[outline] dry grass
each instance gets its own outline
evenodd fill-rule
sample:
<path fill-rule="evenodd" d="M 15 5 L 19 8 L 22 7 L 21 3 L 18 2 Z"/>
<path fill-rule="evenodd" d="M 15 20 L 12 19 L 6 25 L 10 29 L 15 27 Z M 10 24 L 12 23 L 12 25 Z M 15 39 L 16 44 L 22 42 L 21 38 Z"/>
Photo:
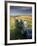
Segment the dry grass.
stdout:
<path fill-rule="evenodd" d="M 28 22 L 28 27 L 32 27 L 32 16 L 30 15 L 26 15 L 24 16 L 10 16 L 10 30 L 13 30 L 15 27 L 15 19 L 20 19 L 29 21 Z"/>

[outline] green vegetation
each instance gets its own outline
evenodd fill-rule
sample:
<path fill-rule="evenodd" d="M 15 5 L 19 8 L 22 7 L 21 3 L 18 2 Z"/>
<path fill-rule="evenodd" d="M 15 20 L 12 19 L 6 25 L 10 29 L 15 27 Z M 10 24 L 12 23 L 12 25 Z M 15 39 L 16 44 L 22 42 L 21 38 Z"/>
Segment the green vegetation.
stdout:
<path fill-rule="evenodd" d="M 18 20 L 15 21 L 15 18 L 13 16 L 10 16 L 10 38 L 11 40 L 19 39 L 23 37 L 21 33 L 21 31 L 23 29 L 23 26 L 21 25 L 22 24 L 22 21 L 19 23 Z M 24 16 L 22 17 L 20 16 L 21 17 L 17 16 L 18 19 L 20 18 L 21 20 L 26 20 L 27 21 L 28 28 L 32 28 L 32 17 L 31 16 Z M 30 19 L 29 17 L 31 17 Z M 23 18 L 23 17 L 25 17 Z M 26 18 L 27 17 L 27 18 Z M 29 18 L 29 19 L 28 18 Z"/>
<path fill-rule="evenodd" d="M 15 28 L 15 22 L 13 17 L 11 15 L 10 20 L 10 31 L 13 31 Z"/>

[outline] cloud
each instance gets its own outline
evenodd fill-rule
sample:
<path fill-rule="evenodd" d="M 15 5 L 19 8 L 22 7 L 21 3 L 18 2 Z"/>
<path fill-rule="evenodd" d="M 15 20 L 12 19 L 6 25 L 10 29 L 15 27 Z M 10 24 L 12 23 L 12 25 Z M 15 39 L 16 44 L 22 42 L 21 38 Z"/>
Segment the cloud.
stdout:
<path fill-rule="evenodd" d="M 28 15 L 32 13 L 32 7 L 23 7 L 15 6 L 11 6 L 10 9 L 10 14 L 13 15 L 20 15 L 18 14 L 23 15 L 29 14 Z"/>

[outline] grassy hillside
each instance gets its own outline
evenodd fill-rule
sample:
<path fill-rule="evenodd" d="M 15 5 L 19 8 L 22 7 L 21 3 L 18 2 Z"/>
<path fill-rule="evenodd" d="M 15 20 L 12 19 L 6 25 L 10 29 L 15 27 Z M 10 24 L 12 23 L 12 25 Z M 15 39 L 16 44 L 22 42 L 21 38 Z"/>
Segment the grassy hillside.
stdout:
<path fill-rule="evenodd" d="M 16 17 L 17 19 L 26 20 L 28 23 L 28 28 L 31 28 L 32 26 L 32 16 L 31 15 L 27 16 L 28 15 L 24 16 L 10 16 L 10 31 L 12 31 L 16 28 L 15 25 L 15 21 Z"/>

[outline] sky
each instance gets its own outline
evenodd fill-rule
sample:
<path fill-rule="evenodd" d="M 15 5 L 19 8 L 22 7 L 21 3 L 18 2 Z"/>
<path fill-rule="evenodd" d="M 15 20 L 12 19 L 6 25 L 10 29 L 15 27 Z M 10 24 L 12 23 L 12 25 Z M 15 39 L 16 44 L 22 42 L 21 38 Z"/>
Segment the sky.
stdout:
<path fill-rule="evenodd" d="M 28 7 L 16 6 L 10 6 L 10 16 L 14 16 L 21 15 L 32 15 L 32 7 Z"/>

